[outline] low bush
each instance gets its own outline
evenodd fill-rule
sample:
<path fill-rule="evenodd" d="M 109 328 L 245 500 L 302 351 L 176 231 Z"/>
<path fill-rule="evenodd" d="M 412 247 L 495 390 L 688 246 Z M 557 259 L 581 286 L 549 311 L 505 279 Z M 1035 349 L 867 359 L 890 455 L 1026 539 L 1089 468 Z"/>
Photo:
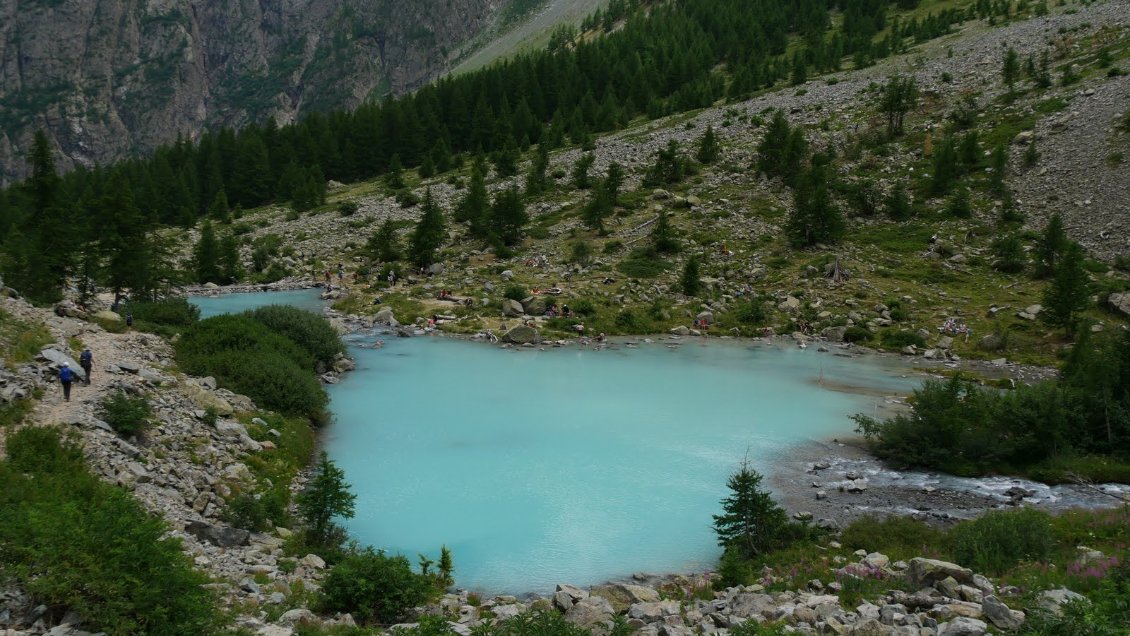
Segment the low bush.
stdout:
<path fill-rule="evenodd" d="M 391 624 L 405 619 L 408 610 L 426 600 L 430 590 L 429 583 L 423 575 L 413 572 L 408 560 L 402 556 L 388 556 L 371 548 L 367 548 L 348 555 L 330 571 L 323 585 L 321 609 L 328 612 L 350 612 L 358 621 Z"/>
<path fill-rule="evenodd" d="M 128 437 L 140 434 L 149 426 L 149 418 L 151 414 L 150 406 L 147 399 L 143 397 L 131 397 L 121 390 L 102 400 L 97 411 L 98 417 L 107 423 L 118 433 L 123 436 Z"/>
<path fill-rule="evenodd" d="M 990 512 L 980 518 L 957 526 L 953 529 L 954 554 L 958 562 L 979 572 L 999 574 L 1023 561 L 1042 562 L 1048 560 L 1055 542 L 1050 517 L 1046 513 L 1032 509 L 1023 509 L 1015 511 L 998 511 Z"/>
<path fill-rule="evenodd" d="M 920 348 L 926 345 L 925 339 L 922 336 L 915 332 L 904 330 L 888 330 L 883 332 L 880 338 L 881 345 L 886 348 L 895 349 L 901 349 L 907 346 L 912 345 Z"/>
<path fill-rule="evenodd" d="M 143 634 L 154 636 L 219 633 L 222 621 L 211 592 L 205 588 L 208 578 L 193 569 L 178 540 L 165 537 L 168 530 L 162 518 L 148 514 L 127 492 L 100 481 L 85 469 L 81 448 L 65 439 L 57 430 L 44 427 L 25 427 L 7 437 L 8 460 L 0 462 L 0 568 L 42 604 L 65 607 L 83 617 L 86 626 L 111 635 Z"/>
<path fill-rule="evenodd" d="M 273 305 L 259 308 L 249 312 L 253 319 L 263 324 L 273 331 L 286 337 L 309 353 L 316 363 L 331 365 L 338 354 L 344 353 L 345 349 L 335 329 L 321 316 L 295 307 L 282 305 Z"/>
<path fill-rule="evenodd" d="M 846 328 L 843 338 L 844 342 L 853 343 L 863 343 L 868 341 L 872 338 L 872 334 L 867 328 L 856 326 Z"/>
<path fill-rule="evenodd" d="M 634 278 L 655 278 L 672 268 L 671 263 L 661 259 L 654 254 L 643 250 L 635 250 L 624 260 L 617 264 L 617 268 L 621 273 Z"/>
<path fill-rule="evenodd" d="M 511 284 L 506 287 L 503 293 L 504 298 L 520 302 L 529 295 L 529 294 L 526 288 L 517 284 Z"/>

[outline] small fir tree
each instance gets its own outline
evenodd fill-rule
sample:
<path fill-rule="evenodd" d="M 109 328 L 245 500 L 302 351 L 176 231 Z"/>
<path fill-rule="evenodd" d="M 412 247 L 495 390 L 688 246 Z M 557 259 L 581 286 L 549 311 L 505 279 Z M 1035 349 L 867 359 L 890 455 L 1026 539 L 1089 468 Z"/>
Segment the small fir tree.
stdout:
<path fill-rule="evenodd" d="M 689 296 L 696 296 L 702 291 L 702 286 L 699 261 L 697 255 L 692 255 L 685 263 L 680 280 L 680 287 L 684 295 Z"/>
<path fill-rule="evenodd" d="M 1006 148 L 1003 144 L 998 144 L 994 149 L 990 161 L 990 166 L 992 170 L 990 178 L 990 190 L 998 197 L 1002 197 L 1006 187 L 1006 181 L 1008 169 L 1008 156 Z"/>
<path fill-rule="evenodd" d="M 935 149 L 933 163 L 933 173 L 931 177 L 931 192 L 935 195 L 943 195 L 949 192 L 958 177 L 959 172 L 958 157 L 956 141 L 952 135 L 946 135 Z"/>
<path fill-rule="evenodd" d="M 658 253 L 665 254 L 677 253 L 680 249 L 680 245 L 675 230 L 671 225 L 666 210 L 661 210 L 659 214 L 658 219 L 650 237 L 654 248 Z"/>
<path fill-rule="evenodd" d="M 383 262 L 392 262 L 401 259 L 401 251 L 395 227 L 391 219 L 386 219 L 378 229 L 371 235 L 367 245 L 367 251 L 371 257 Z"/>
<path fill-rule="evenodd" d="M 609 166 L 604 180 L 602 186 L 613 206 L 619 205 L 619 194 L 625 178 L 625 174 L 623 166 L 617 162 L 613 162 Z"/>
<path fill-rule="evenodd" d="M 1046 278 L 1054 274 L 1061 256 L 1067 248 L 1070 242 L 1066 234 L 1062 218 L 1059 214 L 1055 212 L 1049 220 L 1037 244 L 1036 249 L 1035 275 L 1039 278 Z"/>
<path fill-rule="evenodd" d="M 702 164 L 712 164 L 719 158 L 721 150 L 717 136 L 712 125 L 708 125 L 707 129 L 699 141 L 695 159 Z"/>
<path fill-rule="evenodd" d="M 917 106 L 919 93 L 917 85 L 914 77 L 900 76 L 891 76 L 883 88 L 880 103 L 880 110 L 887 115 L 888 125 L 888 134 L 892 137 L 903 135 L 905 115 Z"/>
<path fill-rule="evenodd" d="M 208 214 L 210 217 L 222 223 L 231 223 L 230 211 L 225 191 L 221 188 L 217 193 L 209 207 Z"/>
<path fill-rule="evenodd" d="M 573 165 L 571 176 L 571 180 L 574 187 L 579 190 L 589 189 L 592 185 L 592 181 L 589 172 L 595 161 L 595 156 L 591 153 L 583 153 Z"/>
<path fill-rule="evenodd" d="M 793 247 L 806 247 L 821 243 L 835 243 L 845 234 L 846 228 L 842 214 L 833 202 L 829 188 L 828 164 L 825 159 L 814 161 L 811 168 L 805 171 L 798 182 L 794 192 L 794 209 L 787 220 L 785 230 Z"/>
<path fill-rule="evenodd" d="M 898 221 L 902 221 L 910 219 L 913 214 L 912 204 L 908 194 L 904 183 L 900 181 L 895 184 L 886 200 L 886 210 L 889 217 L 893 220 Z"/>
<path fill-rule="evenodd" d="M 1013 48 L 1009 47 L 1004 56 L 1002 68 L 1002 81 L 1008 89 L 1010 97 L 1014 92 L 1015 83 L 1019 79 L 1021 68 L 1019 56 Z"/>
<path fill-rule="evenodd" d="M 1082 247 L 1076 243 L 1070 241 L 1055 267 L 1054 275 L 1050 285 L 1045 292 L 1043 300 L 1045 308 L 1040 316 L 1050 324 L 1063 327 L 1068 334 L 1073 333 L 1078 321 L 1078 315 L 1089 307 L 1090 295 L 1087 273 L 1083 266 L 1084 255 Z"/>
<path fill-rule="evenodd" d="M 530 197 L 537 196 L 545 192 L 549 186 L 549 180 L 546 173 L 549 165 L 548 148 L 543 145 L 539 145 L 538 150 L 531 164 L 529 172 L 527 173 L 525 185 L 525 193 L 526 197 Z"/>
<path fill-rule="evenodd" d="M 742 461 L 739 470 L 729 476 L 726 484 L 731 494 L 721 500 L 723 514 L 713 516 L 713 525 L 720 546 L 736 550 L 741 558 L 750 559 L 775 547 L 788 527 L 788 519 L 784 510 L 774 502 L 770 494 L 761 488 L 762 475 L 752 468 L 747 459 Z"/>
<path fill-rule="evenodd" d="M 434 200 L 431 190 L 429 187 L 425 192 L 425 196 L 422 205 L 422 215 L 412 233 L 410 243 L 410 256 L 414 264 L 419 267 L 426 267 L 434 262 L 435 256 L 445 237 L 446 226 L 442 212 Z"/>
<path fill-rule="evenodd" d="M 310 537 L 315 543 L 324 544 L 332 537 L 334 525 L 331 520 L 336 516 L 347 518 L 353 517 L 355 509 L 355 495 L 351 492 L 343 470 L 337 467 L 333 461 L 323 452 L 317 465 L 314 475 L 298 498 L 298 509 L 310 532 Z"/>
<path fill-rule="evenodd" d="M 521 192 L 515 187 L 511 187 L 496 194 L 491 210 L 491 226 L 492 236 L 496 245 L 509 246 L 517 244 L 523 236 L 523 229 L 528 222 L 528 218 Z"/>

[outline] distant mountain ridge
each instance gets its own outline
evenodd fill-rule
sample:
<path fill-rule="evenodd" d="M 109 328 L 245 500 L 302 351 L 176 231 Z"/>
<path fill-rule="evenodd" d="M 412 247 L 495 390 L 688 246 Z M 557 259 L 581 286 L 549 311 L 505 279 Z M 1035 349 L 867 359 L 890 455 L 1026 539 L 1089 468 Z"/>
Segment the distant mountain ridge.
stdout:
<path fill-rule="evenodd" d="M 109 163 L 133 153 L 146 153 L 181 136 L 193 138 L 204 129 L 226 125 L 237 126 L 274 116 L 281 124 L 309 111 L 351 108 L 369 98 L 410 91 L 444 70 L 450 52 L 485 27 L 506 3 L 495 0 L 163 0 L 10 0 L 0 3 L 0 186 L 24 176 L 33 131 L 43 127 L 61 155 L 61 169 Z"/>

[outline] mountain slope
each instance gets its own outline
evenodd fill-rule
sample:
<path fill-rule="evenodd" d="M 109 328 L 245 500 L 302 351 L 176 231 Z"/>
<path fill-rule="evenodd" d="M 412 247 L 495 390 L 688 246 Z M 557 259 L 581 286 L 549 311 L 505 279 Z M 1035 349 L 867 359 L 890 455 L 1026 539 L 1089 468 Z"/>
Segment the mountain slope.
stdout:
<path fill-rule="evenodd" d="M 449 51 L 488 23 L 499 3 L 488 0 L 329 0 L 298 0 L 210 2 L 203 0 L 97 0 L 79 3 L 42 0 L 0 3 L 0 184 L 25 176 L 25 159 L 34 129 L 45 128 L 62 156 L 61 168 L 108 163 L 131 153 L 145 153 L 182 135 L 193 138 L 203 129 L 260 121 L 272 115 L 284 123 L 307 111 L 352 108 L 369 97 L 402 93 L 417 87 L 443 69 Z"/>

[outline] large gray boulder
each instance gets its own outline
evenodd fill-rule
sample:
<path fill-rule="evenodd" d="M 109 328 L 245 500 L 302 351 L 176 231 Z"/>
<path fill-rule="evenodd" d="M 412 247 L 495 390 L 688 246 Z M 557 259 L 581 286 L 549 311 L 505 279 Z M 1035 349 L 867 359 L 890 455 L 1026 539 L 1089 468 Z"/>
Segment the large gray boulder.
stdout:
<path fill-rule="evenodd" d="M 973 571 L 949 562 L 918 557 L 911 560 L 907 574 L 910 585 L 915 588 L 928 587 L 938 582 L 950 577 L 963 584 L 972 584 Z"/>
<path fill-rule="evenodd" d="M 507 331 L 503 336 L 503 341 L 514 344 L 531 344 L 536 342 L 538 338 L 538 331 L 525 325 L 518 325 Z"/>
<path fill-rule="evenodd" d="M 775 610 L 776 606 L 772 597 L 766 594 L 752 593 L 741 593 L 734 597 L 730 604 L 731 613 L 736 616 L 747 618 L 755 616 L 760 616 L 763 612 L 768 611 Z"/>
<path fill-rule="evenodd" d="M 590 591 L 592 595 L 603 597 L 609 601 L 617 613 L 621 613 L 636 603 L 658 602 L 660 598 L 659 593 L 654 589 L 642 586 L 622 583 L 614 583 L 597 586 L 593 586 Z"/>
<path fill-rule="evenodd" d="M 378 323 L 395 327 L 399 325 L 395 318 L 391 308 L 385 307 L 378 311 L 373 319 Z"/>
<path fill-rule="evenodd" d="M 544 299 L 539 296 L 531 296 L 523 299 L 522 304 L 524 313 L 535 316 L 544 314 L 546 310 L 546 304 Z"/>
<path fill-rule="evenodd" d="M 40 357 L 57 367 L 62 367 L 65 363 L 73 370 L 79 379 L 85 380 L 85 372 L 78 363 L 77 361 L 67 354 L 57 349 L 51 348 L 43 348 L 40 353 Z"/>
<path fill-rule="evenodd" d="M 1040 608 L 1058 616 L 1062 614 L 1062 606 L 1074 602 L 1086 602 L 1089 600 L 1082 595 L 1065 588 L 1061 588 L 1053 590 L 1048 590 L 1041 593 L 1038 600 L 1038 604 Z"/>
<path fill-rule="evenodd" d="M 973 618 L 963 617 L 959 617 L 939 626 L 938 636 L 982 636 L 987 633 L 988 625 L 982 621 Z"/>
<path fill-rule="evenodd" d="M 1108 302 L 1112 309 L 1116 310 L 1126 316 L 1130 316 L 1130 292 L 1124 292 L 1122 293 L 1112 293 L 1108 298 Z"/>
<path fill-rule="evenodd" d="M 191 521 L 184 530 L 201 540 L 210 542 L 220 547 L 227 548 L 248 545 L 250 534 L 247 530 L 226 526 L 214 526 L 202 521 Z"/>
<path fill-rule="evenodd" d="M 502 303 L 503 314 L 510 317 L 522 316 L 524 310 L 522 304 L 517 301 L 510 299 L 505 299 Z"/>
<path fill-rule="evenodd" d="M 1025 614 L 1020 611 L 1011 609 L 1001 601 L 995 595 L 989 595 L 984 597 L 982 604 L 982 610 L 985 616 L 997 627 L 1004 630 L 1013 630 L 1021 626 L 1025 619 Z"/>
<path fill-rule="evenodd" d="M 650 623 L 664 620 L 667 616 L 675 616 L 679 615 L 681 607 L 678 601 L 672 600 L 664 600 L 666 601 L 644 602 L 639 602 L 631 605 L 627 612 L 630 618 L 641 620 L 646 623 Z"/>
<path fill-rule="evenodd" d="M 826 327 L 821 333 L 822 336 L 828 340 L 834 342 L 842 342 L 846 333 L 847 327 L 843 326 L 837 326 L 833 327 Z"/>
<path fill-rule="evenodd" d="M 574 625 L 585 628 L 591 628 L 606 621 L 611 620 L 615 612 L 609 601 L 601 597 L 591 596 L 575 603 L 565 614 L 565 620 Z"/>

